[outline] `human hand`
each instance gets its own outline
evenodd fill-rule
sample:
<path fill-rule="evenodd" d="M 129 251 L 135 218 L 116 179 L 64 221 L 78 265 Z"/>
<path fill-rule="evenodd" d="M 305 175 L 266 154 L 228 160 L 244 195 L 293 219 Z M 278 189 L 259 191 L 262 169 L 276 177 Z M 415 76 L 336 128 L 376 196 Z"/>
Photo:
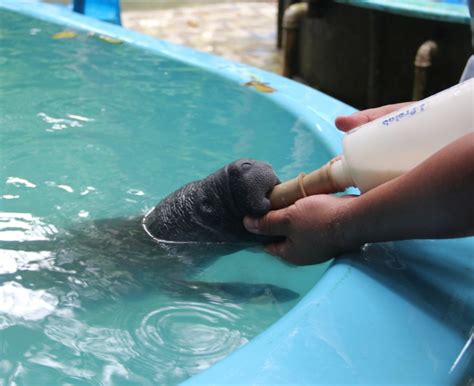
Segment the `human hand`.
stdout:
<path fill-rule="evenodd" d="M 340 116 L 336 118 L 335 123 L 337 128 L 343 131 L 348 131 L 354 128 L 374 120 L 406 106 L 414 102 L 404 102 L 402 103 L 392 104 L 380 107 L 359 111 L 347 116 Z"/>
<path fill-rule="evenodd" d="M 269 212 L 265 216 L 258 218 L 244 217 L 244 225 L 249 232 L 265 235 L 286 237 L 283 241 L 266 245 L 265 250 L 272 255 L 280 257 L 284 260 L 297 265 L 304 265 L 321 263 L 345 252 L 356 249 L 359 245 L 355 239 L 356 233 L 349 231 L 349 210 L 351 202 L 357 198 L 352 196 L 338 197 L 327 195 L 316 195 L 307 197 L 286 208 Z"/>
<path fill-rule="evenodd" d="M 286 237 L 283 241 L 266 245 L 265 249 L 269 253 L 296 265 L 303 265 L 321 263 L 345 252 L 356 249 L 363 244 L 362 240 L 357 241 L 357 230 L 351 224 L 348 216 L 350 204 L 356 198 L 352 196 L 338 197 L 326 195 L 315 195 L 300 200 L 288 207 L 280 210 L 271 211 L 261 218 L 244 217 L 244 225 L 249 232 L 265 235 Z M 376 119 L 411 104 L 413 102 L 404 102 L 365 110 L 346 116 L 340 116 L 336 118 L 336 126 L 343 131 L 347 131 Z"/>

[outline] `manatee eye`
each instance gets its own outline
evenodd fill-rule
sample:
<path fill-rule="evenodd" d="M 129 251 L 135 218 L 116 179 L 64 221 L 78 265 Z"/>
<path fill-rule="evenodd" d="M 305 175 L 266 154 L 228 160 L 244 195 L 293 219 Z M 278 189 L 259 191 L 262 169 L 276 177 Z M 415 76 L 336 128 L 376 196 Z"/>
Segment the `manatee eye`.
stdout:
<path fill-rule="evenodd" d="M 212 213 L 214 210 L 212 203 L 209 201 L 205 200 L 201 202 L 200 207 L 201 211 L 207 213 Z"/>

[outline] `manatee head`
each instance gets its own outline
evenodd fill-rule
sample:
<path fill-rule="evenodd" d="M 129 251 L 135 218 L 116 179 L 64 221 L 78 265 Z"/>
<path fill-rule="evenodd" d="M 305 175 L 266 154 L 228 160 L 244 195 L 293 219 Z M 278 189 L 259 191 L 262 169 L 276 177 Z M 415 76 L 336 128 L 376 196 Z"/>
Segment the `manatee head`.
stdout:
<path fill-rule="evenodd" d="M 262 216 L 270 210 L 269 194 L 272 189 L 279 181 L 270 165 L 253 159 L 245 158 L 232 162 L 203 179 L 189 183 L 180 189 L 164 198 L 144 219 L 144 225 L 148 233 L 157 239 L 169 241 L 192 242 L 254 243 L 269 240 L 267 238 L 249 233 L 243 226 L 242 220 L 245 215 Z"/>

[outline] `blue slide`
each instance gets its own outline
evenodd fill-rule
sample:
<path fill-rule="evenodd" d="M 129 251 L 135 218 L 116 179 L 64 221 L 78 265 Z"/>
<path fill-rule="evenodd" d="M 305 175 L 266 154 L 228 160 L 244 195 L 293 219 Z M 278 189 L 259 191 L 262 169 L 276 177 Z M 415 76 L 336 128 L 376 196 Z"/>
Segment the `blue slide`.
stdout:
<path fill-rule="evenodd" d="M 104 21 L 116 24 L 121 26 L 120 9 L 120 4 L 119 0 L 73 0 L 73 11 L 91 17 Z"/>

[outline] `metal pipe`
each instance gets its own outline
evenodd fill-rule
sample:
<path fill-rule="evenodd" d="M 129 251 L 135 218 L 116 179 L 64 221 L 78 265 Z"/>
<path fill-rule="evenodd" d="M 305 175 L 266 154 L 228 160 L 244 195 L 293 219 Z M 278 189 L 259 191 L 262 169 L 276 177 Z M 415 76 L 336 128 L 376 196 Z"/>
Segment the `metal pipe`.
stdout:
<path fill-rule="evenodd" d="M 427 74 L 428 70 L 432 65 L 433 58 L 438 51 L 438 45 L 435 41 L 427 40 L 418 48 L 415 59 L 414 64 L 414 79 L 412 100 L 416 101 L 423 99 L 426 95 L 425 96 L 427 81 Z"/>
<path fill-rule="evenodd" d="M 298 44 L 297 33 L 302 20 L 304 19 L 308 12 L 308 4 L 305 2 L 301 2 L 290 5 L 285 11 L 283 18 L 283 68 L 282 72 L 283 76 L 291 78 L 292 76 L 296 74 L 296 67 L 298 51 L 297 52 Z"/>
<path fill-rule="evenodd" d="M 278 0 L 278 4 L 277 23 L 277 36 L 276 45 L 279 50 L 282 46 L 282 25 L 284 9 L 284 0 Z"/>

